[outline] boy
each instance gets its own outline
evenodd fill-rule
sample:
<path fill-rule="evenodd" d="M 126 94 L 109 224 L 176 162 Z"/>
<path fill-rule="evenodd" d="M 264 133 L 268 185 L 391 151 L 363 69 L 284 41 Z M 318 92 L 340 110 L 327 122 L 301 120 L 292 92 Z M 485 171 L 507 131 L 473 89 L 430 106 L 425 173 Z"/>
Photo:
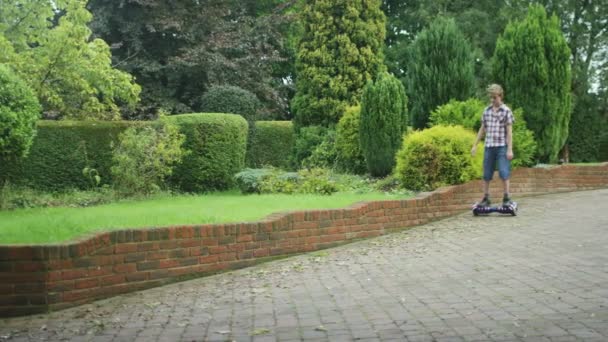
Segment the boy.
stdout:
<path fill-rule="evenodd" d="M 512 125 L 514 121 L 513 113 L 503 102 L 504 93 L 502 87 L 497 84 L 493 84 L 486 88 L 492 103 L 484 111 L 482 115 L 481 124 L 475 143 L 473 145 L 471 152 L 474 157 L 478 142 L 485 136 L 483 169 L 484 189 L 484 196 L 479 206 L 490 206 L 489 191 L 490 182 L 492 179 L 496 164 L 498 164 L 499 175 L 503 182 L 504 191 L 503 202 L 503 206 L 507 206 L 512 203 L 509 195 L 510 162 L 513 158 Z"/>

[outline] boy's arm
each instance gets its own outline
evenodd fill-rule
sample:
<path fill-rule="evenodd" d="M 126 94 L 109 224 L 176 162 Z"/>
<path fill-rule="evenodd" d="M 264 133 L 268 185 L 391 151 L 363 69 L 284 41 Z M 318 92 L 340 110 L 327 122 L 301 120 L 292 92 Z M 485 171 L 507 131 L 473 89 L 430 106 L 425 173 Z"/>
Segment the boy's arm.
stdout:
<path fill-rule="evenodd" d="M 473 145 L 471 150 L 471 154 L 474 156 L 476 154 L 477 146 L 478 144 L 485 135 L 485 129 L 483 124 L 482 124 L 478 132 L 476 140 Z"/>
<path fill-rule="evenodd" d="M 506 126 L 507 150 L 507 158 L 508 160 L 512 160 L 513 158 L 513 148 L 512 129 L 512 125 L 510 124 Z"/>

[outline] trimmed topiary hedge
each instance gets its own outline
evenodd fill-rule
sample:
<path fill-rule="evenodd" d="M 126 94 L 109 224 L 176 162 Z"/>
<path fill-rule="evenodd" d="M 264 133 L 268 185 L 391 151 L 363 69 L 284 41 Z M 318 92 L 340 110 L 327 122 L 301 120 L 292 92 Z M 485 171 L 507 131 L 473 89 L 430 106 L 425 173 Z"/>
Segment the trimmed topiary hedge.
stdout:
<path fill-rule="evenodd" d="M 38 132 L 27 157 L 18 159 L 0 158 L 0 183 L 8 182 L 12 184 L 25 186 L 45 190 L 59 190 L 71 188 L 85 189 L 90 185 L 90 181 L 83 176 L 83 168 L 88 167 L 96 169 L 101 177 L 101 183 L 106 184 L 110 182 L 110 169 L 112 162 L 111 144 L 117 142 L 119 134 L 131 126 L 146 124 L 141 122 L 59 121 L 39 121 L 37 125 Z"/>
<path fill-rule="evenodd" d="M 290 168 L 290 158 L 295 142 L 295 132 L 291 121 L 257 121 L 249 139 L 247 155 L 247 166 L 253 168 L 258 168 L 266 166 L 271 166 L 284 169 Z"/>
<path fill-rule="evenodd" d="M 234 174 L 244 169 L 246 150 L 248 126 L 247 122 L 242 116 L 234 114 L 187 114 L 168 117 L 168 119 L 177 123 L 182 133 L 187 136 L 183 148 L 190 151 L 183 159 L 181 164 L 177 165 L 168 181 L 182 190 L 190 192 L 203 192 L 215 190 L 224 190 L 235 186 Z"/>

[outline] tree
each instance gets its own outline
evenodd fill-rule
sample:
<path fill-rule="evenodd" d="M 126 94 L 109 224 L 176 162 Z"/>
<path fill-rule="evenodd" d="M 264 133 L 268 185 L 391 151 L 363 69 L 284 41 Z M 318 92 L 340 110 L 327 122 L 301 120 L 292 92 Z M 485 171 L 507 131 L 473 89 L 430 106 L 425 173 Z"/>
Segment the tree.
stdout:
<path fill-rule="evenodd" d="M 569 158 L 569 162 L 595 162 L 599 160 L 600 154 L 600 148 L 604 125 L 601 115 L 600 101 L 598 95 L 589 93 L 577 98 L 574 108 L 570 124 L 570 131 L 568 140 Z"/>
<path fill-rule="evenodd" d="M 278 0 L 248 1 L 244 4 L 236 0 L 219 1 L 211 0 L 189 1 L 134 0 L 115 1 L 90 0 L 88 6 L 95 15 L 95 20 L 91 25 L 95 33 L 113 45 L 113 61 L 118 67 L 135 75 L 143 87 L 142 104 L 138 111 L 130 114 L 130 118 L 154 117 L 160 108 L 171 113 L 191 112 L 202 94 L 214 86 L 236 86 L 252 92 L 263 102 L 266 111 L 277 117 L 287 117 L 290 89 L 283 81 L 290 69 L 284 65 L 289 59 L 289 47 L 283 34 L 293 23 L 295 15 L 289 11 L 295 6 L 294 1 Z"/>
<path fill-rule="evenodd" d="M 590 139 L 594 141 L 602 137 L 596 136 L 589 136 L 590 133 L 602 135 L 595 125 L 586 128 L 579 125 L 585 122 L 601 120 L 602 113 L 596 105 L 598 112 L 592 113 L 589 106 L 592 97 L 599 93 L 598 84 L 601 89 L 602 76 L 608 69 L 608 63 L 606 59 L 608 48 L 608 1 L 578 0 L 538 0 L 534 2 L 545 7 L 548 13 L 552 13 L 559 17 L 561 28 L 571 51 L 571 69 L 572 75 L 573 109 L 568 137 L 568 142 L 564 147 L 562 152 L 565 158 L 569 155 L 572 160 L 587 160 L 590 156 L 589 151 L 595 147 L 589 145 L 582 145 L 581 142 Z M 521 0 L 509 1 L 509 5 L 504 10 L 509 12 L 508 16 L 512 18 L 524 18 L 526 14 L 526 9 L 529 2 Z M 574 148 L 574 151 L 567 152 L 568 148 Z"/>
<path fill-rule="evenodd" d="M 308 2 L 302 14 L 304 29 L 296 61 L 296 94 L 292 102 L 296 127 L 318 125 L 333 127 L 339 120 L 347 106 L 356 104 L 366 83 L 384 70 L 382 47 L 385 35 L 385 17 L 380 8 L 380 0 L 351 1 L 347 0 L 314 0 Z"/>
<path fill-rule="evenodd" d="M 493 74 L 496 80 L 505 87 L 508 101 L 518 107 L 522 107 L 528 127 L 534 132 L 538 147 L 538 157 L 543 162 L 556 162 L 558 153 L 565 143 L 568 136 L 569 123 L 572 108 L 571 83 L 570 50 L 560 29 L 558 18 L 554 15 L 548 18 L 543 6 L 531 5 L 525 20 L 510 23 L 498 41 L 493 59 Z"/>
<path fill-rule="evenodd" d="M 493 1 L 444 0 L 414 0 L 410 1 L 394 0 L 383 0 L 383 9 L 387 16 L 386 61 L 390 72 L 394 73 L 398 78 L 403 79 L 407 72 L 408 49 L 416 37 L 423 29 L 427 28 L 436 17 L 441 16 L 454 19 L 458 27 L 472 44 L 476 63 L 476 75 L 479 84 L 486 84 L 488 80 L 488 59 L 492 56 L 497 37 L 504 29 L 508 20 L 501 10 L 505 4 L 505 0 Z"/>
<path fill-rule="evenodd" d="M 22 157 L 27 154 L 32 143 L 36 132 L 36 122 L 40 115 L 41 109 L 33 91 L 29 88 L 25 82 L 17 77 L 14 72 L 4 65 L 0 63 L 0 157 Z"/>
<path fill-rule="evenodd" d="M 372 176 L 386 176 L 391 172 L 395 164 L 395 155 L 401 146 L 403 133 L 407 130 L 407 124 L 409 123 L 407 107 L 407 98 L 403 84 L 391 74 L 383 73 L 376 82 L 369 81 L 364 90 L 361 107 L 360 138 L 360 145 L 366 160 L 367 168 Z"/>
<path fill-rule="evenodd" d="M 0 63 L 6 63 L 16 70 L 19 75 L 35 92 L 47 115 L 54 117 L 118 119 L 121 106 L 133 106 L 137 103 L 140 89 L 129 74 L 114 69 L 111 64 L 110 48 L 102 39 L 90 39 L 91 32 L 87 25 L 91 19 L 91 14 L 85 9 L 85 0 L 44 1 L 25 0 L 17 1 L 0 2 L 0 44 L 7 53 L 0 56 Z"/>
<path fill-rule="evenodd" d="M 429 28 L 422 31 L 413 42 L 411 47 L 407 78 L 408 93 L 412 102 L 411 111 L 414 127 L 420 129 L 427 126 L 429 114 L 438 106 L 444 104 L 453 99 L 460 100 L 466 100 L 475 93 L 474 64 L 471 45 L 457 27 L 453 19 L 439 18 L 433 22 Z"/>

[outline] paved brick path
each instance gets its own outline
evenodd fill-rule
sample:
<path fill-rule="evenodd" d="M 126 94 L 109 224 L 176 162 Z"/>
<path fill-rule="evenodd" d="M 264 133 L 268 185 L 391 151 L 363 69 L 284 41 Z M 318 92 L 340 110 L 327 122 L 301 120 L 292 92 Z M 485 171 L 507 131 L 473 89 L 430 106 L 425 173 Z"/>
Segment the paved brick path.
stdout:
<path fill-rule="evenodd" d="M 23 341 L 56 340 L 93 341 L 443 341 L 608 341 L 608 189 L 521 199 L 519 217 L 474 217 L 468 213 L 399 233 L 237 271 L 126 295 L 42 316 L 0 320 L 0 340 Z"/>

